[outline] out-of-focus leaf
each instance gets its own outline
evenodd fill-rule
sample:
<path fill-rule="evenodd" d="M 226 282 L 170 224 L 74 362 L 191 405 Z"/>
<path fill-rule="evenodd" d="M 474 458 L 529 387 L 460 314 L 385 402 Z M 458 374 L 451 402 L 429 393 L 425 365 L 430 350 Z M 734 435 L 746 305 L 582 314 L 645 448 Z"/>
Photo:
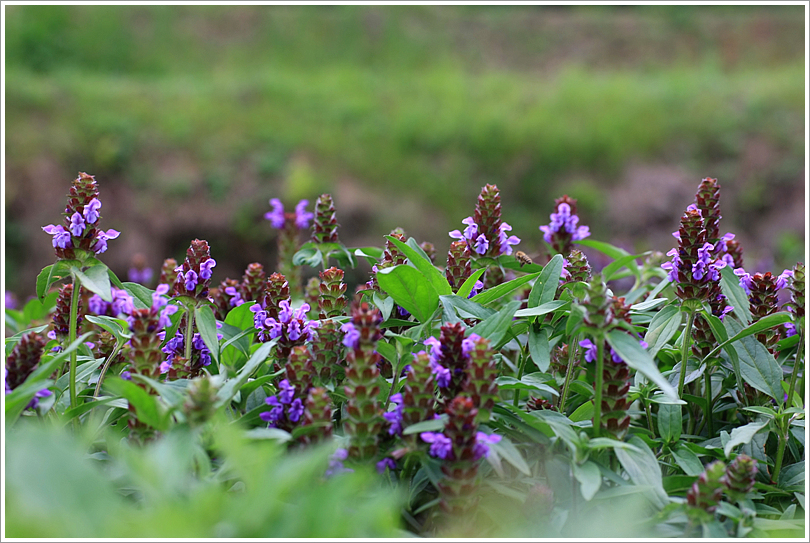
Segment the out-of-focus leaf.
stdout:
<path fill-rule="evenodd" d="M 644 493 L 658 508 L 662 508 L 669 502 L 668 497 L 663 487 L 661 469 L 655 456 L 643 440 L 633 435 L 628 442 L 641 450 L 637 451 L 615 448 L 616 456 L 635 484 L 649 486 L 652 491 Z"/>
<path fill-rule="evenodd" d="M 597 465 L 593 462 L 589 460 L 582 464 L 572 463 L 572 470 L 574 476 L 580 484 L 580 490 L 584 499 L 589 502 L 599 489 L 602 482 L 602 475 Z"/>

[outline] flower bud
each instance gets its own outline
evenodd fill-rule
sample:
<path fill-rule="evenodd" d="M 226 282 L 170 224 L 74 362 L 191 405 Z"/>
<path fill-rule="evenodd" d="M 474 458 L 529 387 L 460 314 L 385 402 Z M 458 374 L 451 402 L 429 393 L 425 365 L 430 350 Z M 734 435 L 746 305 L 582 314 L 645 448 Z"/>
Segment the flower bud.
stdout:
<path fill-rule="evenodd" d="M 338 243 L 338 229 L 339 225 L 336 220 L 335 210 L 332 198 L 330 194 L 322 194 L 316 202 L 314 220 L 312 228 L 312 234 L 311 241 L 318 243 Z"/>

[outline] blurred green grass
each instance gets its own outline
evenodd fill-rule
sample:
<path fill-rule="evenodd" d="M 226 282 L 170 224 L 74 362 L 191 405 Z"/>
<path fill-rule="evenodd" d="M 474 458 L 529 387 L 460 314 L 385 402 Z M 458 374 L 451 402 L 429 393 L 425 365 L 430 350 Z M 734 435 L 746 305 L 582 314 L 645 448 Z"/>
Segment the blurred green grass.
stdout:
<path fill-rule="evenodd" d="M 6 34 L 7 207 L 24 192 L 16 177 L 34 157 L 47 156 L 66 167 L 66 178 L 78 165 L 102 179 L 122 179 L 134 187 L 178 203 L 200 189 L 213 201 L 222 200 L 248 169 L 271 196 L 283 189 L 290 200 L 330 190 L 337 179 L 349 178 L 393 201 L 395 193 L 413 195 L 452 228 L 471 211 L 480 186 L 489 182 L 499 185 L 509 221 L 530 245 L 539 245 L 538 225 L 546 222 L 554 198 L 565 192 L 581 199 L 581 213 L 601 240 L 611 237 L 611 223 L 604 211 L 605 194 L 630 162 L 677 164 L 700 175 L 719 176 L 727 194 L 736 189 L 743 214 L 762 202 L 748 187 L 734 187 L 747 139 L 762 138 L 779 157 L 759 175 L 777 184 L 803 170 L 804 57 L 801 6 L 538 7 L 180 6 L 8 6 Z M 313 169 L 305 186 L 282 182 L 296 156 L 304 155 Z M 161 159 L 181 155 L 197 168 L 186 176 L 161 171 Z M 778 258 L 795 261 L 796 243 L 774 240 Z M 377 230 L 386 210 L 375 210 Z M 682 210 L 672 209 L 673 228 Z"/>

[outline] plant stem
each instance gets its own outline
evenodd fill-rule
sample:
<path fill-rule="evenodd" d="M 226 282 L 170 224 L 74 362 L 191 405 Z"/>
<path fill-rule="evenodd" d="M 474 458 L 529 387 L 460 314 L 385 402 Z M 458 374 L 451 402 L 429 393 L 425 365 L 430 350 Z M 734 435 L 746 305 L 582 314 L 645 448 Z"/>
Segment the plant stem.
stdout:
<path fill-rule="evenodd" d="M 604 363 L 603 359 L 604 351 L 604 336 L 600 334 L 597 340 L 596 378 L 595 385 L 594 409 L 593 424 L 593 436 L 598 438 L 601 428 L 601 420 L 603 377 L 603 371 Z"/>
<path fill-rule="evenodd" d="M 712 393 L 711 376 L 710 372 L 711 368 L 707 362 L 705 373 L 706 405 L 704 415 L 706 421 L 708 433 L 708 437 L 711 438 L 713 434 L 712 405 Z"/>
<path fill-rule="evenodd" d="M 69 335 L 67 345 L 72 345 L 75 341 L 77 337 L 78 319 L 78 307 L 81 294 L 81 282 L 79 278 L 74 275 L 69 319 Z M 77 350 L 75 349 L 70 353 L 69 372 L 69 381 L 70 407 L 73 408 L 77 406 L 76 378 L 77 354 Z"/>
<path fill-rule="evenodd" d="M 776 482 L 780 473 L 786 444 L 787 443 L 788 435 L 789 417 L 784 415 L 783 421 L 779 421 L 780 430 L 778 447 L 776 460 L 774 469 L 771 480 Z"/>
<path fill-rule="evenodd" d="M 521 348 L 521 357 L 519 361 L 518 366 L 517 380 L 520 381 L 523 375 L 527 358 L 527 348 L 528 342 Z M 513 399 L 513 406 L 518 407 L 519 403 L 520 393 L 520 389 L 515 389 L 515 393 Z"/>
<path fill-rule="evenodd" d="M 678 390 L 678 396 L 682 399 L 685 380 L 688 357 L 692 328 L 695 316 L 695 310 L 690 307 L 687 311 L 687 320 L 686 327 L 683 334 L 681 367 Z"/>
<path fill-rule="evenodd" d="M 401 359 L 398 358 L 396 366 L 393 368 L 392 383 L 387 396 L 384 408 L 384 412 L 387 412 L 388 406 L 390 402 L 390 399 L 397 384 L 400 370 Z"/>
<path fill-rule="evenodd" d="M 573 373 L 573 363 L 578 344 L 577 337 L 575 337 L 573 342 L 569 346 L 569 355 L 565 381 L 564 381 L 559 404 L 558 409 L 561 413 L 563 412 L 568 393 L 570 381 Z"/>
<path fill-rule="evenodd" d="M 789 386 L 787 407 L 790 407 L 792 404 L 798 372 L 798 370 L 802 363 L 803 345 L 803 330 L 799 330 L 799 341 L 797 344 L 797 351 L 793 366 L 793 369 Z"/>
<path fill-rule="evenodd" d="M 648 428 L 653 435 L 655 435 L 651 414 L 650 404 L 645 400 L 647 399 L 642 399 L 642 404 L 644 407 L 646 414 L 647 421 L 648 425 Z"/>
<path fill-rule="evenodd" d="M 184 344 L 185 350 L 184 355 L 187 362 L 190 362 L 192 354 L 192 337 L 193 333 L 194 313 L 194 307 L 188 307 L 186 315 L 187 317 L 187 323 L 185 337 L 185 346 Z"/>
<path fill-rule="evenodd" d="M 116 357 L 122 345 L 121 341 L 117 341 L 115 346 L 112 352 L 105 361 L 101 371 L 99 377 L 93 396 L 93 400 L 97 398 L 100 392 L 102 382 L 106 373 L 115 357 Z"/>

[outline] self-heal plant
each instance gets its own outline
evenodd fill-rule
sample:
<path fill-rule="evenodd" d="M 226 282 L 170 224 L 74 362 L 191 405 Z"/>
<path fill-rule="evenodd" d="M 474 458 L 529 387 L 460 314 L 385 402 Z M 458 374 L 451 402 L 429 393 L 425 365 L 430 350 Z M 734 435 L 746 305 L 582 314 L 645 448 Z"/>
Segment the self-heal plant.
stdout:
<path fill-rule="evenodd" d="M 183 336 L 187 338 L 193 336 L 195 314 L 197 307 L 208 301 L 209 289 L 213 272 L 216 262 L 210 255 L 210 248 L 206 240 L 194 239 L 187 250 L 183 264 L 176 269 L 177 275 L 173 287 L 173 296 L 179 300 L 186 310 L 185 317 L 186 328 Z M 192 355 L 192 342 L 185 342 L 184 358 L 190 362 Z"/>
<path fill-rule="evenodd" d="M 293 295 L 301 296 L 301 275 L 300 266 L 293 265 L 293 257 L 299 248 L 299 233 L 309 228 L 310 221 L 314 218 L 314 214 L 305 210 L 309 200 L 300 200 L 293 211 L 286 213 L 280 199 L 274 198 L 269 201 L 272 209 L 263 215 L 279 233 L 277 244 L 278 248 L 278 270 L 289 280 Z"/>
<path fill-rule="evenodd" d="M 554 212 L 550 216 L 550 224 L 538 227 L 543 233 L 544 241 L 550 245 L 558 254 L 568 255 L 573 249 L 573 242 L 581 240 L 590 236 L 589 226 L 579 225 L 579 218 L 577 214 L 576 200 L 564 194 L 561 198 L 555 200 Z"/>

